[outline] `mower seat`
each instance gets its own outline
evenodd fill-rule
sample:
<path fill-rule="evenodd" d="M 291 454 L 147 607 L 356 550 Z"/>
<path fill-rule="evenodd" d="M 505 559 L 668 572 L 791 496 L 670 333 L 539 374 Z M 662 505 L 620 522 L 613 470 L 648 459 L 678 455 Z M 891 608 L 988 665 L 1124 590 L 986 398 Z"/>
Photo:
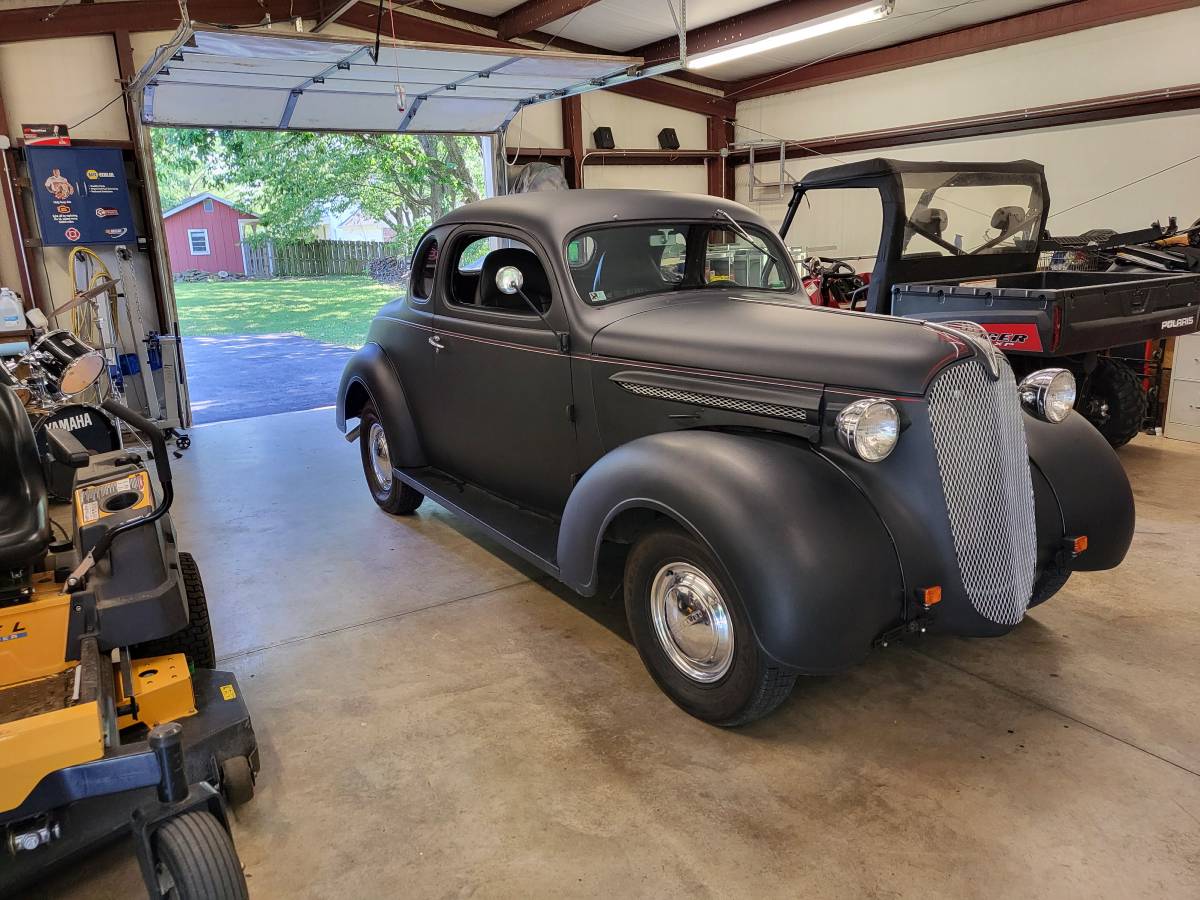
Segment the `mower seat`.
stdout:
<path fill-rule="evenodd" d="M 0 384 L 0 472 L 4 473 L 0 480 L 0 570 L 21 570 L 45 553 L 51 541 L 47 488 L 39 459 L 34 433 L 28 416 L 13 390 Z"/>

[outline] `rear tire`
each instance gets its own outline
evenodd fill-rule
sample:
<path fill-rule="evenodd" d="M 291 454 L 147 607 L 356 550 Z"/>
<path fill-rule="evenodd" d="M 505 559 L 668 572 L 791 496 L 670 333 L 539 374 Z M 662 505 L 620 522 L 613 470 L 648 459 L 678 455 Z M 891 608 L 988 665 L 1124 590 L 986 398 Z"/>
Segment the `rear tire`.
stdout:
<path fill-rule="evenodd" d="M 255 779 L 253 770 L 249 760 L 246 756 L 239 755 L 224 760 L 220 765 L 221 776 L 220 781 L 221 790 L 229 806 L 236 809 L 254 797 Z"/>
<path fill-rule="evenodd" d="M 772 662 L 759 645 L 740 597 L 705 544 L 672 525 L 650 530 L 637 540 L 626 559 L 624 582 L 626 613 L 635 644 L 648 672 L 667 696 L 686 712 L 706 722 L 727 727 L 743 725 L 771 713 L 791 694 L 797 674 Z"/>
<path fill-rule="evenodd" d="M 378 506 L 391 515 L 407 515 L 413 513 L 425 499 L 422 494 L 396 477 L 393 470 L 386 434 L 373 403 L 368 401 L 360 413 L 360 452 L 364 475 L 373 498 Z"/>
<path fill-rule="evenodd" d="M 193 668 L 212 669 L 216 668 L 216 656 L 205 592 L 198 565 L 190 553 L 179 552 L 179 564 L 188 607 L 188 625 L 172 635 L 131 646 L 131 657 L 143 658 L 184 652 Z"/>
<path fill-rule="evenodd" d="M 230 835 L 216 818 L 208 811 L 192 811 L 169 820 L 156 831 L 153 838 L 153 854 L 163 895 L 172 900 L 248 900 L 249 896 L 244 874 Z"/>
<path fill-rule="evenodd" d="M 1139 432 L 1146 415 L 1147 399 L 1142 389 L 1141 377 L 1125 364 L 1102 357 L 1087 383 L 1088 396 L 1083 399 L 1084 414 L 1113 447 L 1120 447 L 1132 440 Z M 1097 411 L 1101 405 L 1107 406 L 1107 412 L 1101 416 Z"/>

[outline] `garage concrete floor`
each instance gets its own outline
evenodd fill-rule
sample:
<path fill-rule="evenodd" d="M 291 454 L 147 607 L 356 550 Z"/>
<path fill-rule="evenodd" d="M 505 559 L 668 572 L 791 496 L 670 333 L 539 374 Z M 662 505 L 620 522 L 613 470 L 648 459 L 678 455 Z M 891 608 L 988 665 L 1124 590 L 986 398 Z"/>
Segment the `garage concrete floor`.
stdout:
<path fill-rule="evenodd" d="M 201 427 L 178 470 L 180 531 L 205 572 L 219 653 L 241 679 L 264 756 L 257 797 L 236 816 L 235 836 L 255 897 L 1190 897 L 1200 890 L 1200 446 L 1143 437 L 1122 452 L 1139 501 L 1138 533 L 1129 559 L 1115 573 L 1083 574 L 1008 637 L 995 640 L 927 639 L 881 651 L 843 677 L 806 680 L 775 717 L 738 731 L 712 729 L 678 711 L 651 683 L 626 635 L 620 597 L 587 601 L 572 597 L 446 513 L 428 504 L 412 519 L 392 519 L 375 509 L 361 480 L 357 449 L 342 442 L 327 409 Z M 118 843 L 47 886 L 53 896 L 129 897 L 140 889 L 130 847 Z"/>

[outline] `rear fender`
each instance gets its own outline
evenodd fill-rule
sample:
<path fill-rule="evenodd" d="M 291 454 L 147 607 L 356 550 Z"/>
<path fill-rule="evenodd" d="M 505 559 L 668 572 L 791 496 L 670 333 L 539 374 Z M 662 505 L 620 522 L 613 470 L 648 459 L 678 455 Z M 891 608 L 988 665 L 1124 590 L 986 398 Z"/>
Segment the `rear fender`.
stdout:
<path fill-rule="evenodd" d="M 368 343 L 358 350 L 349 360 L 343 372 L 337 396 L 336 413 L 337 424 L 342 433 L 347 431 L 347 420 L 359 416 L 367 400 L 371 401 L 378 412 L 385 431 L 394 466 L 401 468 L 418 467 L 426 464 L 412 412 L 402 384 L 384 351 L 378 344 Z"/>
<path fill-rule="evenodd" d="M 808 673 L 833 672 L 855 664 L 866 655 L 875 637 L 901 617 L 904 592 L 899 563 L 889 534 L 868 500 L 846 476 L 804 444 L 769 436 L 691 430 L 653 434 L 622 445 L 594 463 L 572 492 L 563 514 L 558 547 L 561 579 L 588 596 L 596 591 L 596 558 L 608 525 L 621 513 L 634 508 L 652 510 L 667 516 L 709 546 L 744 603 L 760 644 L 774 660 Z"/>

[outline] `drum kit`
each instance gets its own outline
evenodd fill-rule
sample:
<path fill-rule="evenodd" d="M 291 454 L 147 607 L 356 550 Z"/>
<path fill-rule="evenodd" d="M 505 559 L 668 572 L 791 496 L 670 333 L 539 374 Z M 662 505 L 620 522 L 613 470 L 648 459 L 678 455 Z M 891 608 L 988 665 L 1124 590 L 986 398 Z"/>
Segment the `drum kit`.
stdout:
<path fill-rule="evenodd" d="M 30 416 L 43 458 L 48 458 L 46 431 L 51 428 L 66 429 L 88 450 L 98 453 L 122 449 L 120 428 L 97 406 L 73 400 L 94 386 L 106 368 L 105 355 L 68 331 L 60 329 L 45 332 L 33 342 L 29 351 L 10 364 L 0 359 L 0 383 L 15 391 Z M 73 472 L 56 470 L 66 468 L 50 461 L 48 479 L 52 494 L 59 499 L 69 499 Z"/>

